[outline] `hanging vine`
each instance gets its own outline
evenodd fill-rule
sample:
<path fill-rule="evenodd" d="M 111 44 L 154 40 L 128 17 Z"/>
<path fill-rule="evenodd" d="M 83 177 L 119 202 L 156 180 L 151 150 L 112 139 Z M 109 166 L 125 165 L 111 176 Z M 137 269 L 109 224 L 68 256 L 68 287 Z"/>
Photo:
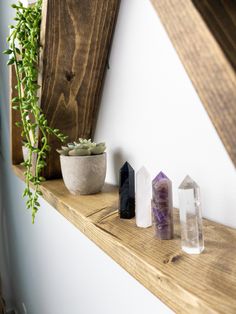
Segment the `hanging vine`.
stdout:
<path fill-rule="evenodd" d="M 15 25 L 10 25 L 11 33 L 7 40 L 10 48 L 2 52 L 10 56 L 9 60 L 7 64 L 15 67 L 17 82 L 16 88 L 18 96 L 12 99 L 13 109 L 18 110 L 22 119 L 15 124 L 23 129 L 21 135 L 24 141 L 24 145 L 28 151 L 28 157 L 22 164 L 26 167 L 24 172 L 26 185 L 23 195 L 27 200 L 26 204 L 27 208 L 32 210 L 32 220 L 34 224 L 36 214 L 40 205 L 38 199 L 41 194 L 40 187 L 41 183 L 45 180 L 41 175 L 43 169 L 46 165 L 46 156 L 50 149 L 48 141 L 48 135 L 53 134 L 63 142 L 67 137 L 62 134 L 59 129 L 54 129 L 49 126 L 45 116 L 39 105 L 38 90 L 40 87 L 38 84 L 38 72 L 40 48 L 40 34 L 42 7 L 42 0 L 38 0 L 33 6 L 25 7 L 21 2 L 11 5 L 16 10 Z M 30 183 L 34 184 L 34 192 L 30 188 Z"/>

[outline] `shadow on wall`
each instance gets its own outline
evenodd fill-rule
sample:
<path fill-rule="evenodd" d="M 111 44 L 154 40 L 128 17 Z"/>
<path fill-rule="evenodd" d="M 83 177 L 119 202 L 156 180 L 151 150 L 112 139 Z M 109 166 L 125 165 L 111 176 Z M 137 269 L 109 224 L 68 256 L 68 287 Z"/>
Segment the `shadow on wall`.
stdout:
<path fill-rule="evenodd" d="M 114 175 L 116 183 L 120 182 L 119 181 L 119 170 L 124 162 L 124 158 L 125 158 L 123 153 L 121 149 L 117 149 L 113 152 L 112 159 L 112 168 L 114 172 Z"/>
<path fill-rule="evenodd" d="M 7 305 L 11 306 L 11 285 L 9 275 L 10 274 L 9 259 L 8 240 L 6 226 L 6 220 L 4 208 L 4 201 L 2 195 L 2 180 L 0 180 L 0 314 L 4 313 L 6 312 L 2 309 L 5 309 L 5 300 L 6 302 L 6 307 Z M 0 162 L 2 165 L 2 158 L 0 155 Z"/>
<path fill-rule="evenodd" d="M 2 288 L 1 277 L 0 280 L 0 314 L 5 314 L 6 309 L 5 308 L 5 302 L 2 296 Z"/>
<path fill-rule="evenodd" d="M 123 165 L 129 158 L 127 154 L 122 151 L 122 149 L 118 148 L 113 151 L 112 150 L 111 159 L 112 168 L 114 172 L 114 176 L 116 184 L 120 183 L 119 182 L 119 173 L 120 169 Z"/>

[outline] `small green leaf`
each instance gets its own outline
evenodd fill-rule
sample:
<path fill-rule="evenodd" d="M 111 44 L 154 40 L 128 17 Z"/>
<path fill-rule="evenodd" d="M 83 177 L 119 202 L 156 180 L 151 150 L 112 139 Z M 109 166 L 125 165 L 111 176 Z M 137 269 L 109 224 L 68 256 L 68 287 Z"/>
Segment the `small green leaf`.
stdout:
<path fill-rule="evenodd" d="M 7 65 L 11 65 L 14 64 L 15 60 L 16 59 L 12 58 L 8 60 Z"/>
<path fill-rule="evenodd" d="M 5 50 L 1 53 L 8 55 L 10 55 L 13 51 L 10 49 L 6 49 L 8 50 Z"/>
<path fill-rule="evenodd" d="M 11 107 L 15 110 L 19 110 L 21 108 L 18 106 L 13 106 Z"/>
<path fill-rule="evenodd" d="M 19 48 L 16 48 L 16 50 L 17 54 L 21 54 L 21 52 Z"/>
<path fill-rule="evenodd" d="M 21 100 L 17 97 L 15 97 L 12 99 L 12 103 L 16 103 L 20 101 Z"/>

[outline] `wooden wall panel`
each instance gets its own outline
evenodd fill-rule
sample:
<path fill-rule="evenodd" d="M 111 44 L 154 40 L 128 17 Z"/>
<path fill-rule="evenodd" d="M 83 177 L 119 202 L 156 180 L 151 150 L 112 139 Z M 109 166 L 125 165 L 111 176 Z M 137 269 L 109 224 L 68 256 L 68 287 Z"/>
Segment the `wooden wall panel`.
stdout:
<path fill-rule="evenodd" d="M 233 50 L 229 50 L 229 44 L 235 47 L 235 36 L 236 26 L 233 31 L 227 28 L 235 26 L 235 21 L 228 21 L 236 16 L 235 12 L 236 6 L 234 1 L 226 1 L 214 0 L 198 1 L 184 0 L 151 0 L 180 58 L 197 92 L 233 162 L 236 166 L 236 78 L 233 65 L 235 61 L 235 54 Z M 207 19 L 212 18 L 209 12 L 209 4 L 214 7 L 214 20 L 208 22 L 215 31 L 217 31 L 215 23 L 221 30 L 216 39 L 194 4 L 198 3 L 198 8 L 203 10 L 204 5 L 208 4 Z M 221 3 L 225 4 L 224 11 L 217 7 Z M 208 152 L 201 152 L 206 154 Z M 213 9 L 211 11 L 213 15 Z"/>
<path fill-rule="evenodd" d="M 21 121 L 20 112 L 13 109 L 12 108 L 11 98 L 12 99 L 17 96 L 17 92 L 15 88 L 17 84 L 17 82 L 15 70 L 14 66 L 9 66 L 10 90 L 10 136 L 11 140 L 10 147 L 12 163 L 13 165 L 17 165 L 21 163 L 23 160 L 22 148 L 22 144 L 21 133 L 22 129 L 16 126 L 15 123 Z"/>
<path fill-rule="evenodd" d="M 41 106 L 50 124 L 54 128 L 59 128 L 64 133 L 69 136 L 69 141 L 73 141 L 81 137 L 89 138 L 93 136 L 99 105 L 107 62 L 112 36 L 119 7 L 120 0 L 44 0 L 43 6 L 42 37 L 42 48 L 41 67 L 43 71 L 40 75 L 40 79 L 42 84 L 41 99 Z M 50 136 L 50 144 L 52 148 L 49 157 L 47 161 L 48 165 L 45 175 L 48 178 L 60 176 L 60 170 L 59 157 L 55 150 L 61 145 L 58 140 Z"/>

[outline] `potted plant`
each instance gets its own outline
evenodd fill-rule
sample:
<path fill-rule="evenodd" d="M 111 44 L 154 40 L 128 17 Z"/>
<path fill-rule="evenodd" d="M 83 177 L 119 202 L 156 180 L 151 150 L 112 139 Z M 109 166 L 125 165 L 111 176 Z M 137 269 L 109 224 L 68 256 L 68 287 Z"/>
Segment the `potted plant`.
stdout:
<path fill-rule="evenodd" d="M 56 151 L 60 154 L 61 169 L 64 182 L 68 190 L 73 194 L 94 194 L 100 192 L 103 186 L 105 181 L 106 171 L 106 155 L 105 150 L 106 148 L 105 143 L 99 143 L 97 144 L 91 141 L 91 139 L 88 140 L 79 138 L 79 142 L 70 143 L 66 146 L 62 146 L 62 148 Z"/>
<path fill-rule="evenodd" d="M 11 33 L 7 40 L 9 44 L 9 48 L 2 53 L 9 55 L 9 60 L 7 64 L 14 66 L 15 70 L 17 83 L 16 87 L 17 95 L 12 101 L 13 105 L 13 109 L 18 110 L 20 114 L 20 120 L 15 124 L 22 129 L 21 135 L 24 142 L 24 161 L 22 164 L 26 167 L 24 172 L 26 185 L 23 195 L 28 198 L 26 204 L 28 209 L 32 209 L 32 217 L 34 223 L 35 215 L 40 205 L 38 199 L 41 194 L 40 188 L 41 182 L 45 180 L 42 176 L 42 171 L 46 164 L 45 160 L 50 148 L 48 141 L 48 135 L 54 135 L 63 142 L 66 137 L 61 133 L 59 129 L 54 129 L 50 127 L 46 118 L 40 107 L 38 91 L 40 87 L 38 81 L 40 46 L 40 35 L 42 8 L 42 0 L 38 0 L 33 6 L 25 7 L 21 2 L 11 5 L 16 11 L 16 15 L 14 19 L 17 22 L 13 25 L 10 25 Z M 34 193 L 30 189 L 30 184 L 34 185 Z"/>

